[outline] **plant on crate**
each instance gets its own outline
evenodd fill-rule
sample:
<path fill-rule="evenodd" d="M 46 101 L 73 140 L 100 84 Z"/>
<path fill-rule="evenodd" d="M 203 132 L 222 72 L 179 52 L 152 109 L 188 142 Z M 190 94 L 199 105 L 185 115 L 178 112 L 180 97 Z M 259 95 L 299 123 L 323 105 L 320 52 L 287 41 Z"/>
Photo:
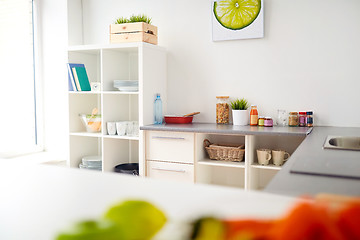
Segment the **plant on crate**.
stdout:
<path fill-rule="evenodd" d="M 242 125 L 240 126 L 248 125 L 249 123 L 249 115 L 247 110 L 249 106 L 249 105 L 248 101 L 245 98 L 239 99 L 238 98 L 230 102 L 231 108 L 232 106 L 233 125 Z"/>
<path fill-rule="evenodd" d="M 157 45 L 157 27 L 152 25 L 151 24 L 152 19 L 147 16 L 143 14 L 133 15 L 128 18 L 120 17 L 114 21 L 116 22 L 110 25 L 110 43 L 135 42 L 145 42 Z"/>

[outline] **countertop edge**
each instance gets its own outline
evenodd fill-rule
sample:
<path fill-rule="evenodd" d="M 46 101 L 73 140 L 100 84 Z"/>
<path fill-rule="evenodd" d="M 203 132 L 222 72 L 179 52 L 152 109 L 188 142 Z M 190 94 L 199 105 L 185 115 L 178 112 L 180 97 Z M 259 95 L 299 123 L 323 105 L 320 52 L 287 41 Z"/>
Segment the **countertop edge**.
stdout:
<path fill-rule="evenodd" d="M 262 127 L 244 126 L 224 125 L 220 125 L 221 129 L 216 129 L 217 124 L 205 123 L 194 123 L 192 124 L 171 124 L 153 125 L 149 125 L 141 126 L 139 130 L 152 131 L 160 131 L 183 132 L 203 133 L 214 134 L 218 134 L 241 135 L 267 135 L 274 136 L 278 135 L 285 136 L 305 136 L 309 135 L 312 131 L 313 127 L 306 127 L 307 130 L 302 132 L 290 132 L 286 130 L 292 129 L 296 129 L 294 128 L 284 127 L 284 130 L 285 131 L 271 131 L 277 128 L 283 128 L 283 127 Z M 244 129 L 248 128 L 250 130 L 246 130 L 234 129 L 235 128 L 244 128 Z"/>

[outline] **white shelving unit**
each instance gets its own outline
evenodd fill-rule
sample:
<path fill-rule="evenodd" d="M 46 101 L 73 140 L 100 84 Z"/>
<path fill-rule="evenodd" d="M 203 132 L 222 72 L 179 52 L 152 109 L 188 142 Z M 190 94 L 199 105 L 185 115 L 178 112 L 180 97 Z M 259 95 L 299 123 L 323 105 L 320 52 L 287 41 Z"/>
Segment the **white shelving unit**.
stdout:
<path fill-rule="evenodd" d="M 123 163 L 131 163 L 138 162 L 140 167 L 140 175 L 144 175 L 143 162 L 143 134 L 141 130 L 138 137 L 129 136 L 107 135 L 106 123 L 112 121 L 138 121 L 140 126 L 153 123 L 153 103 L 156 93 L 160 93 L 164 104 L 163 108 L 166 109 L 166 51 L 161 47 L 145 43 L 128 43 L 122 44 L 88 45 L 70 46 L 68 50 L 68 63 L 83 63 L 86 68 L 90 82 L 99 82 L 102 90 L 98 92 L 69 92 L 69 131 L 70 145 L 69 166 L 77 168 L 81 161 L 82 157 L 90 155 L 101 155 L 103 160 L 103 171 L 112 171 L 116 165 Z M 95 106 L 102 116 L 102 133 L 88 133 L 80 120 L 79 114 L 90 114 Z M 139 92 L 121 92 L 113 87 L 113 80 L 139 80 Z"/>

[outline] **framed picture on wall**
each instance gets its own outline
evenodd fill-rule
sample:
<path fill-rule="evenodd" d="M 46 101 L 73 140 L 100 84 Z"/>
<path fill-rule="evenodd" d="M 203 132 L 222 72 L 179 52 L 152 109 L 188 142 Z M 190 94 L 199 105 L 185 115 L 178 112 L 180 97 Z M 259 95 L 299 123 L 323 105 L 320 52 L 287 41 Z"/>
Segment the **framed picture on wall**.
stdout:
<path fill-rule="evenodd" d="M 242 39 L 263 38 L 264 36 L 264 7 L 263 0 L 211 0 L 212 20 L 212 41 L 218 41 Z"/>

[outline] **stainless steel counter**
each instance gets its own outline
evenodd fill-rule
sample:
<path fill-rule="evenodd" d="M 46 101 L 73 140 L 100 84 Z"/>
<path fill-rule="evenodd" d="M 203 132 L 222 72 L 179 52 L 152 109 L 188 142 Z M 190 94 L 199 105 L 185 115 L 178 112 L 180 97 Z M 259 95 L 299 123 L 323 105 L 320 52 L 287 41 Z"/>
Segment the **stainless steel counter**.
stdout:
<path fill-rule="evenodd" d="M 306 194 L 313 195 L 322 192 L 360 196 L 360 179 L 356 175 L 360 176 L 360 151 L 323 149 L 323 145 L 328 135 L 345 136 L 360 136 L 360 128 L 340 127 L 314 127 L 312 133 L 306 138 L 292 155 L 282 169 L 272 180 L 267 186 L 265 191 L 275 193 L 290 195 L 294 196 Z"/>

